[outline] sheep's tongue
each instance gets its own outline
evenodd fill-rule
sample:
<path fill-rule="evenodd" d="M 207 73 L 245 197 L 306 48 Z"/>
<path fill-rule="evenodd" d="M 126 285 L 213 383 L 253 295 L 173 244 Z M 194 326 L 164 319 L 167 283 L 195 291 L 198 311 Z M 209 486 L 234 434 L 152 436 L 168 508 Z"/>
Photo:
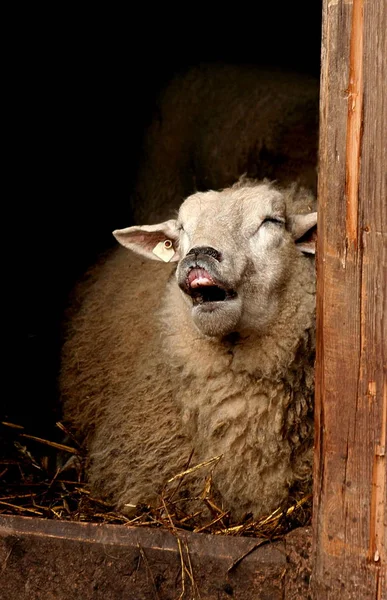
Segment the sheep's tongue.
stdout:
<path fill-rule="evenodd" d="M 201 268 L 193 268 L 188 275 L 188 283 L 191 288 L 196 288 L 206 286 L 213 286 L 214 282 L 209 274 L 205 269 Z"/>

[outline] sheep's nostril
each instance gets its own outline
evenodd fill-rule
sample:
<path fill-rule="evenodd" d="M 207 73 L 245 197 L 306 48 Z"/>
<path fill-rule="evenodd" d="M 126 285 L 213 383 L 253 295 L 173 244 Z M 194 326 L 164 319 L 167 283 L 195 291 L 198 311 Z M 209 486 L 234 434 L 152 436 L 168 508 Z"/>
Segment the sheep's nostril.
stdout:
<path fill-rule="evenodd" d="M 200 247 L 195 247 L 189 250 L 186 256 L 190 255 L 194 255 L 196 257 L 200 256 L 198 255 L 203 255 L 210 256 L 219 262 L 220 262 L 222 258 L 221 253 L 214 248 L 213 247 L 205 246 L 198 246 Z"/>

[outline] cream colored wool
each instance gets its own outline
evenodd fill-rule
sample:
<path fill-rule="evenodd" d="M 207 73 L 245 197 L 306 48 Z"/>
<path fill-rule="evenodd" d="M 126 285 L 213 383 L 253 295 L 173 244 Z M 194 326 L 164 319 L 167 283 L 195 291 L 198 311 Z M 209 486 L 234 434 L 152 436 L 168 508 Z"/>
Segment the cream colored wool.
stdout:
<path fill-rule="evenodd" d="M 250 511 L 257 518 L 284 503 L 293 487 L 308 485 L 311 479 L 313 432 L 313 368 L 314 364 L 315 272 L 313 255 L 303 253 L 293 239 L 303 233 L 294 224 L 316 209 L 312 194 L 294 186 L 280 190 L 269 184 L 243 181 L 230 189 L 193 195 L 185 201 L 176 220 L 160 225 L 156 235 L 165 230 L 165 239 L 171 234 L 176 251 L 175 262 L 169 264 L 139 256 L 120 247 L 105 257 L 78 288 L 76 306 L 70 320 L 62 358 L 61 386 L 66 417 L 86 439 L 90 458 L 89 477 L 93 490 L 121 508 L 127 505 L 158 502 L 158 494 L 168 479 L 182 470 L 193 449 L 193 464 L 223 455 L 212 476 L 219 501 L 237 518 Z M 206 258 L 209 267 L 236 291 L 236 298 L 219 303 L 208 315 L 204 304 L 193 308 L 191 299 L 177 284 L 188 252 L 198 239 L 203 246 L 207 238 L 223 254 L 221 259 Z M 147 234 L 153 236 L 154 228 L 127 228 L 115 234 L 123 244 L 146 247 Z M 179 492 L 194 495 L 204 488 L 199 474 L 188 480 Z M 286 225 L 271 220 L 274 215 L 284 215 Z M 216 319 L 208 336 L 208 317 Z"/>

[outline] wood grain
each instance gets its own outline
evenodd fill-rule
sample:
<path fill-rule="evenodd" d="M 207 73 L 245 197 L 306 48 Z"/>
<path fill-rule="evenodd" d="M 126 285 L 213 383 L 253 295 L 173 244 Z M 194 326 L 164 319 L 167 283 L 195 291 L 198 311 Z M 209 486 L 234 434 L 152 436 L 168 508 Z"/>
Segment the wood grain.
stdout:
<path fill-rule="evenodd" d="M 387 556 L 386 445 L 387 395 L 386 371 L 387 251 L 387 15 L 386 2 L 324 0 L 323 12 L 322 60 L 320 117 L 319 207 L 317 269 L 318 283 L 317 324 L 318 346 L 316 370 L 316 445 L 314 523 L 314 593 L 317 600 L 354 598 L 381 600 L 387 599 Z"/>

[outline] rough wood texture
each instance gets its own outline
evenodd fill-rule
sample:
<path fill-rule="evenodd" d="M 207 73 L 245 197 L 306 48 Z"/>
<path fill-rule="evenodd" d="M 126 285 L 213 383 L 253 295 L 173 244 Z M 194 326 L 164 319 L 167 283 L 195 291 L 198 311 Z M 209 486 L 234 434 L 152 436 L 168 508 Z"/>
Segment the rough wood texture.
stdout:
<path fill-rule="evenodd" d="M 386 178 L 387 156 L 387 2 L 324 0 L 323 13 L 319 189 L 319 234 L 317 264 L 318 288 L 318 347 L 316 377 L 316 440 L 314 534 L 314 593 L 318 600 L 360 598 L 364 600 L 385 600 L 387 596 L 386 422 L 387 418 L 386 344 L 387 270 L 387 199 Z"/>
<path fill-rule="evenodd" d="M 311 532 L 310 528 L 300 528 L 288 534 L 283 542 L 276 542 L 257 547 L 258 539 L 196 534 L 180 531 L 174 535 L 167 530 L 88 523 L 79 523 L 0 515 L 0 600 L 206 600 L 307 600 L 311 598 L 309 591 Z"/>

